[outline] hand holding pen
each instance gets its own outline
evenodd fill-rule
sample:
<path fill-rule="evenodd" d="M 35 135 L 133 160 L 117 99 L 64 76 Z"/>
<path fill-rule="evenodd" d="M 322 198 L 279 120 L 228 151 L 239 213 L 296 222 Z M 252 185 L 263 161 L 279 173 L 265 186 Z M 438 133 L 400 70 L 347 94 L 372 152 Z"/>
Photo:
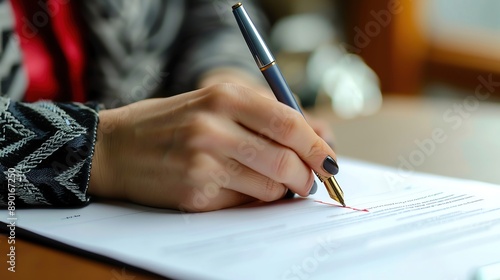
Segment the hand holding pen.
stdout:
<path fill-rule="evenodd" d="M 237 84 L 216 84 L 168 98 L 148 99 L 118 108 L 99 112 L 98 134 L 92 163 L 92 167 L 88 192 L 94 196 L 123 199 L 149 206 L 178 209 L 182 211 L 195 212 L 209 211 L 236 206 L 256 200 L 273 201 L 283 198 L 289 189 L 303 197 L 315 192 L 313 169 L 321 176 L 330 177 L 338 172 L 334 151 L 310 126 L 299 112 L 258 92 L 251 86 L 247 87 Z"/>
<path fill-rule="evenodd" d="M 91 170 L 89 193 L 96 196 L 122 199 L 150 206 L 193 212 L 209 211 L 236 206 L 257 200 L 269 202 L 283 198 L 289 189 L 303 197 L 315 192 L 313 186 L 314 176 L 311 169 L 326 177 L 339 171 L 333 159 L 335 153 L 322 138 L 318 136 L 298 111 L 246 87 L 233 84 L 219 84 L 172 97 L 145 100 L 119 108 L 101 111 L 97 139 Z"/>
<path fill-rule="evenodd" d="M 246 42 L 258 66 L 276 97 L 281 102 L 289 106 L 302 114 L 302 110 L 300 108 L 286 82 L 273 56 L 249 17 L 242 4 L 238 3 L 232 6 L 236 20 Z M 343 192 L 336 180 L 333 176 L 324 177 L 314 172 L 321 182 L 323 182 L 331 198 L 345 206 Z M 333 157 L 327 156 L 323 163 L 323 168 L 334 176 L 338 171 L 338 167 Z"/>

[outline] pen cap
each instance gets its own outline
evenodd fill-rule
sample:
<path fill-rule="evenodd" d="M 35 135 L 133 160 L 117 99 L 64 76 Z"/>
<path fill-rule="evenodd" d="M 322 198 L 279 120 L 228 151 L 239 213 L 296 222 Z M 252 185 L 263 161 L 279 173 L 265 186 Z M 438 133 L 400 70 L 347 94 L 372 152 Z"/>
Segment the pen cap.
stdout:
<path fill-rule="evenodd" d="M 232 7 L 233 9 L 233 13 L 235 17 L 244 38 L 259 68 L 266 66 L 273 62 L 275 60 L 264 41 L 255 27 L 249 16 L 241 3 L 238 3 Z"/>

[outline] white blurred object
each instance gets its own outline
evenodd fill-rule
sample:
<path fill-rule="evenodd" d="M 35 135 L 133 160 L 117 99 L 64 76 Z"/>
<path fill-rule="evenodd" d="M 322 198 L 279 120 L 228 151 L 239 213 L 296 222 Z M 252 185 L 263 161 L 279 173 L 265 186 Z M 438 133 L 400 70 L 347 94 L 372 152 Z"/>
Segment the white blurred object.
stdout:
<path fill-rule="evenodd" d="M 332 40 L 337 35 L 329 22 L 324 18 L 315 14 L 299 14 L 286 17 L 277 22 L 274 26 L 271 33 L 272 44 L 281 51 L 290 52 L 312 52 L 319 46 Z"/>
<path fill-rule="evenodd" d="M 334 39 L 339 36 L 328 19 L 316 14 L 298 14 L 281 19 L 273 28 L 271 35 L 273 46 L 278 49 L 280 53 L 289 60 L 297 59 L 296 63 L 289 62 L 281 64 L 289 67 L 283 72 L 293 79 L 289 81 L 293 91 L 297 93 L 302 99 L 314 98 L 317 93 L 323 92 L 331 98 L 333 108 L 336 114 L 344 118 L 351 118 L 361 115 L 367 115 L 375 113 L 382 105 L 382 96 L 377 75 L 372 69 L 368 67 L 360 57 L 346 52 Z M 307 64 L 300 67 L 301 71 L 297 70 L 297 63 Z M 306 60 L 300 61 L 304 54 L 306 54 Z M 305 76 L 304 80 L 299 78 Z M 295 68 L 290 69 L 291 65 Z"/>
<path fill-rule="evenodd" d="M 500 279 L 500 263 L 496 263 L 490 265 L 484 266 L 478 269 L 478 270 L 474 278 L 474 280 L 496 280 Z"/>
<path fill-rule="evenodd" d="M 316 50 L 312 55 L 307 66 L 307 76 L 314 85 L 331 98 L 334 111 L 341 117 L 346 118 L 352 118 L 361 115 L 369 115 L 378 111 L 382 104 L 382 95 L 380 90 L 378 77 L 374 71 L 366 65 L 362 59 L 356 55 L 347 53 L 340 47 L 329 45 L 324 45 Z"/>

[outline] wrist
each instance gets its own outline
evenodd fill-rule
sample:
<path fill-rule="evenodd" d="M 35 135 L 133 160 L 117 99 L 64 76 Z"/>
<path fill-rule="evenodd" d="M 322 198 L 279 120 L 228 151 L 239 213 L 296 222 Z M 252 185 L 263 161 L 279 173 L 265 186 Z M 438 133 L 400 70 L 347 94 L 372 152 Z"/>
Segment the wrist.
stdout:
<path fill-rule="evenodd" d="M 111 110 L 103 110 L 99 112 L 99 121 L 97 130 L 97 134 L 92 161 L 88 191 L 89 194 L 100 197 L 117 198 L 123 198 L 123 193 L 117 186 L 112 166 L 113 159 L 112 161 L 110 157 L 113 153 L 111 151 L 112 145 L 111 141 L 113 132 L 117 129 L 118 123 L 118 119 L 114 117 L 113 111 L 118 109 Z"/>

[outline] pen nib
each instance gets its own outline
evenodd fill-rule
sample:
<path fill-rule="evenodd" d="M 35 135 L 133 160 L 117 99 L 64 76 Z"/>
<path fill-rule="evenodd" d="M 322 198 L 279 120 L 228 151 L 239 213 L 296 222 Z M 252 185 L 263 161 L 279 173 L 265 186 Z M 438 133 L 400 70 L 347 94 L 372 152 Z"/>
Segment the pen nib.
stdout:
<path fill-rule="evenodd" d="M 345 207 L 346 205 L 344 201 L 344 194 L 338 183 L 334 177 L 335 176 L 328 177 L 324 177 L 317 174 L 318 176 L 325 186 L 327 190 L 330 197 L 334 200 L 341 204 L 341 205 Z"/>

